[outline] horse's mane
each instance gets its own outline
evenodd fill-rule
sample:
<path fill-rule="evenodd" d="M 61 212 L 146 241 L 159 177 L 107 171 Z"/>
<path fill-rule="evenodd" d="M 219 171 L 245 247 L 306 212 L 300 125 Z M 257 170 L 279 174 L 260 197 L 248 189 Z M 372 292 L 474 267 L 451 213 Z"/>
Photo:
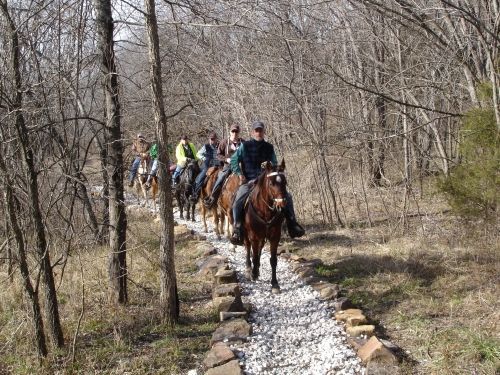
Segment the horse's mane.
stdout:
<path fill-rule="evenodd" d="M 260 192 L 263 188 L 264 182 L 266 178 L 266 174 L 269 172 L 265 169 L 263 169 L 263 170 L 259 176 L 256 181 L 255 186 L 252 192 L 252 196 L 257 197 Z M 273 170 L 275 169 L 273 166 Z"/>

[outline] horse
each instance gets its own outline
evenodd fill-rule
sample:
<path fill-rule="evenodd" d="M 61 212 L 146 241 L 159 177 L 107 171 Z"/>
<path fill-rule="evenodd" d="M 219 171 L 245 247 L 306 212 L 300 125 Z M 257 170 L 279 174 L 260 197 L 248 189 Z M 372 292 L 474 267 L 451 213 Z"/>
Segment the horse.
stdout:
<path fill-rule="evenodd" d="M 217 239 L 221 239 L 221 233 L 223 233 L 224 225 L 224 215 L 219 215 L 219 209 L 217 205 L 209 209 L 203 204 L 201 204 L 201 214 L 204 226 L 205 233 L 209 232 L 208 231 L 206 220 L 207 212 L 211 211 L 213 217 L 214 227 Z M 201 191 L 200 197 L 201 203 L 205 199 L 210 196 L 214 185 L 217 179 L 219 172 L 221 168 L 217 166 L 215 167 L 210 167 L 207 172 L 207 180 L 203 187 Z"/>
<path fill-rule="evenodd" d="M 134 184 L 136 189 L 137 202 L 140 204 L 140 196 L 141 192 L 144 197 L 146 207 L 148 203 L 148 193 L 145 184 L 147 180 L 150 171 L 149 166 L 150 157 L 148 153 L 142 153 L 138 156 L 141 158 Z M 157 180 L 156 182 L 156 175 L 151 182 L 152 182 L 152 196 L 154 208 L 156 212 L 156 196 L 158 189 Z"/>
<path fill-rule="evenodd" d="M 256 181 L 254 187 L 250 193 L 245 208 L 245 212 L 243 224 L 244 234 L 244 243 L 246 250 L 246 276 L 255 280 L 259 278 L 260 258 L 262 249 L 266 241 L 269 241 L 271 258 L 270 262 L 272 270 L 271 289 L 273 294 L 279 293 L 280 289 L 276 276 L 277 256 L 277 250 L 279 242 L 281 238 L 281 231 L 284 218 L 283 209 L 286 205 L 286 199 L 287 193 L 286 186 L 287 182 L 284 174 L 285 166 L 284 159 L 279 166 L 273 166 L 270 162 L 266 162 L 263 167 L 263 171 Z"/>
<path fill-rule="evenodd" d="M 179 179 L 179 183 L 175 187 L 175 194 L 179 209 L 180 213 L 180 218 L 184 220 L 183 210 L 184 212 L 184 206 L 186 206 L 186 219 L 189 220 L 195 221 L 194 211 L 196 202 L 191 202 L 189 198 L 193 193 L 194 185 L 196 177 L 200 171 L 197 161 L 189 161 Z"/>
<path fill-rule="evenodd" d="M 228 240 L 231 234 L 233 222 L 232 209 L 233 202 L 239 187 L 239 179 L 237 175 L 231 174 L 225 181 L 220 195 L 217 204 L 219 212 L 220 220 L 222 223 L 222 228 L 221 233 L 224 234 L 224 221 L 226 224 L 226 233 Z"/>

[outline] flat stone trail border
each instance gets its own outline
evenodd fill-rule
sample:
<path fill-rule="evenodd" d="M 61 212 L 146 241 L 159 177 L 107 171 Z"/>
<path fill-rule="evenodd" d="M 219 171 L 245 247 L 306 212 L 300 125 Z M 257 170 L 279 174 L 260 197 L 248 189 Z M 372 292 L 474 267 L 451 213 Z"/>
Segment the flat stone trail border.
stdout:
<path fill-rule="evenodd" d="M 264 248 L 261 258 L 260 278 L 256 282 L 244 278 L 246 249 L 238 246 L 235 252 L 227 239 L 217 240 L 214 232 L 204 233 L 201 219 L 198 215 L 195 222 L 178 219 L 177 211 L 174 216 L 178 224 L 184 224 L 190 229 L 206 236 L 208 241 L 217 249 L 218 253 L 229 258 L 232 268 L 236 270 L 242 290 L 243 301 L 251 303 L 252 309 L 248 320 L 254 331 L 245 343 L 227 343 L 236 354 L 245 374 L 305 375 L 336 374 L 365 374 L 365 369 L 357 355 L 347 342 L 344 327 L 333 318 L 334 310 L 328 302 L 319 299 L 319 293 L 303 282 L 291 268 L 288 261 L 278 258 L 277 276 L 282 292 L 277 295 L 271 294 L 271 270 L 267 248 Z M 212 229 L 211 221 L 208 228 Z"/>

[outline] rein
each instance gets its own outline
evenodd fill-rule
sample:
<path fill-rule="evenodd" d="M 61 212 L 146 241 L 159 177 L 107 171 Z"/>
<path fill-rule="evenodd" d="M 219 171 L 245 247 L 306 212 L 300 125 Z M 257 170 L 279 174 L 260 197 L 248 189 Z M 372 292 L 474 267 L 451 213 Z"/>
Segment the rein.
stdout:
<path fill-rule="evenodd" d="M 274 214 L 269 221 L 264 220 L 259 214 L 253 204 L 251 200 L 249 200 L 249 210 L 252 216 L 257 219 L 257 221 L 266 226 L 266 235 L 267 237 L 267 232 L 270 227 L 274 225 L 277 221 L 281 219 L 284 215 L 282 211 L 278 211 L 277 214 Z M 270 210 L 274 211 L 276 210 L 272 209 Z M 269 207 L 267 204 L 266 205 Z"/>
<path fill-rule="evenodd" d="M 257 211 L 253 203 L 251 198 L 248 199 L 249 207 L 250 214 L 261 224 L 263 224 L 266 228 L 266 232 L 265 234 L 267 238 L 269 228 L 276 224 L 280 220 L 285 216 L 281 210 L 278 211 L 275 206 L 271 206 L 260 194 L 254 194 L 259 196 L 260 199 L 269 210 L 274 213 L 269 221 L 262 218 Z M 279 176 L 284 174 L 280 172 L 270 172 L 266 177 Z M 286 200 L 284 198 L 276 198 L 272 197 L 273 203 L 280 203 Z"/>

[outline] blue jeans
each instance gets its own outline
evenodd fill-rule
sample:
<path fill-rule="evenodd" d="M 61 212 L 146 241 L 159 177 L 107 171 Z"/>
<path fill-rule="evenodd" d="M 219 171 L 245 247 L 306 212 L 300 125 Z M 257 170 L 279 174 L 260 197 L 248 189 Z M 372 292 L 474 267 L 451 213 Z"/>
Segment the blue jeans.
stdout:
<path fill-rule="evenodd" d="M 179 165 L 177 165 L 175 170 L 172 176 L 172 181 L 174 181 L 175 182 L 176 180 L 182 172 L 184 168 Z"/>
<path fill-rule="evenodd" d="M 132 163 L 129 176 L 129 182 L 132 182 L 134 179 L 136 175 L 140 164 L 141 158 L 140 156 L 136 156 L 133 162 Z"/>
<path fill-rule="evenodd" d="M 206 175 L 209 168 L 213 166 L 219 166 L 219 161 L 215 160 L 208 161 L 210 162 L 205 161 L 202 169 L 196 178 L 195 181 L 194 194 L 198 194 L 202 187 L 205 180 Z"/>
<path fill-rule="evenodd" d="M 152 177 L 156 176 L 156 175 L 158 168 L 158 159 L 153 159 L 151 166 L 151 169 L 146 181 L 146 183 L 150 183 Z"/>
<path fill-rule="evenodd" d="M 213 199 L 217 198 L 214 195 L 218 193 L 227 177 L 231 174 L 231 169 L 229 165 L 225 165 L 222 171 L 220 171 L 217 178 L 212 190 L 211 195 L 215 198 Z"/>
<path fill-rule="evenodd" d="M 156 175 L 158 168 L 158 159 L 154 159 L 152 162 L 151 171 L 150 170 L 150 175 L 155 176 L 156 176 Z"/>

